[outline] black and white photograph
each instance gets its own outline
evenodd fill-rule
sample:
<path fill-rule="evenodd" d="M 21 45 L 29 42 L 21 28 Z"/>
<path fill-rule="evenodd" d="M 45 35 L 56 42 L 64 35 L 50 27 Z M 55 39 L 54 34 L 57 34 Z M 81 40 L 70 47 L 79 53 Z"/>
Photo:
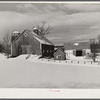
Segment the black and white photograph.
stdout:
<path fill-rule="evenodd" d="M 9 2 L 4 3 L 0 2 L 0 88 L 19 88 L 42 89 L 47 89 L 51 88 L 55 89 L 59 88 L 60 89 L 100 89 L 100 3 L 90 3 L 92 2 L 87 3 L 83 2 L 84 3 L 72 3 L 64 2 L 56 3 L 58 2 L 52 3 L 46 3 L 26 2 L 28 3 L 20 2 L 14 3 Z M 54 91 L 59 93 L 59 90 Z"/>

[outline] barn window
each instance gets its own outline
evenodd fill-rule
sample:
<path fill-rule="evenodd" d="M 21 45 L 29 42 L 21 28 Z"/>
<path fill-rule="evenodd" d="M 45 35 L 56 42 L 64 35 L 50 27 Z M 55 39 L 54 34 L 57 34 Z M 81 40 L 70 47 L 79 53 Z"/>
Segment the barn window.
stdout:
<path fill-rule="evenodd" d="M 25 38 L 27 35 L 27 33 L 24 33 Z"/>
<path fill-rule="evenodd" d="M 59 55 L 58 54 L 57 59 L 62 59 L 62 57 L 63 56 Z"/>

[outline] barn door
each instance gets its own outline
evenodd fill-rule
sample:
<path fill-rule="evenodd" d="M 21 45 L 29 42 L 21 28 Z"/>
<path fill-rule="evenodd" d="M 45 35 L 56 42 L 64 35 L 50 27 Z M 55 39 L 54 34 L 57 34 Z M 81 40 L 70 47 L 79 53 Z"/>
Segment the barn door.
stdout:
<path fill-rule="evenodd" d="M 31 45 L 22 45 L 22 54 L 31 54 L 32 50 L 31 52 Z"/>

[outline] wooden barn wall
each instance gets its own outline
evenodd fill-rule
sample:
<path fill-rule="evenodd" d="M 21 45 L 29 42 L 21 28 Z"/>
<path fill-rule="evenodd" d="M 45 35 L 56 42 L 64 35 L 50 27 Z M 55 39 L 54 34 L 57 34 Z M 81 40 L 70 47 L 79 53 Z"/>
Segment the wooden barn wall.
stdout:
<path fill-rule="evenodd" d="M 31 51 L 33 51 L 34 54 L 41 54 L 40 49 L 40 43 L 29 33 L 25 32 L 13 43 L 12 48 L 13 48 L 12 51 L 12 55 L 15 55 L 13 56 L 17 55 L 16 56 L 22 54 L 22 47 L 20 46 L 25 45 L 31 45 L 31 49 L 30 47 Z M 25 38 L 24 34 L 27 33 L 27 35 Z"/>
<path fill-rule="evenodd" d="M 86 54 L 86 50 L 82 50 L 82 56 L 85 56 Z"/>
<path fill-rule="evenodd" d="M 59 50 L 59 52 L 58 50 L 56 54 L 55 52 L 54 59 L 56 60 L 60 60 L 56 58 L 58 57 L 56 56 L 61 55 L 62 57 L 61 61 L 62 60 L 65 60 L 66 59 L 66 55 L 62 52 Z"/>
<path fill-rule="evenodd" d="M 54 46 L 50 45 L 42 44 L 42 53 L 43 57 L 53 57 L 54 51 Z"/>
<path fill-rule="evenodd" d="M 17 52 L 16 43 L 13 43 L 11 46 L 11 56 L 17 56 L 18 55 Z"/>

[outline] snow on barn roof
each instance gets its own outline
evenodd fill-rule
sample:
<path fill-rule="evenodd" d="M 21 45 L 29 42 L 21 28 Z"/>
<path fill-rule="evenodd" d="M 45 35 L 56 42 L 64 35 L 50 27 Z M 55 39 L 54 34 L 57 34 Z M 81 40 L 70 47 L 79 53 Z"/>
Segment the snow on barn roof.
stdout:
<path fill-rule="evenodd" d="M 48 39 L 43 36 L 42 37 L 38 35 L 32 31 L 29 30 L 27 30 L 31 32 L 34 38 L 38 40 L 41 44 L 44 44 L 53 45 Z"/>
<path fill-rule="evenodd" d="M 28 30 L 28 31 L 32 33 L 35 38 L 36 36 L 36 38 L 39 42 L 43 44 L 54 45 L 51 41 L 49 41 L 46 37 L 42 35 L 38 35 L 32 31 Z"/>
<path fill-rule="evenodd" d="M 46 44 L 51 45 L 51 44 L 47 42 L 42 39 L 39 38 L 35 36 L 33 37 L 38 40 L 41 44 Z"/>

